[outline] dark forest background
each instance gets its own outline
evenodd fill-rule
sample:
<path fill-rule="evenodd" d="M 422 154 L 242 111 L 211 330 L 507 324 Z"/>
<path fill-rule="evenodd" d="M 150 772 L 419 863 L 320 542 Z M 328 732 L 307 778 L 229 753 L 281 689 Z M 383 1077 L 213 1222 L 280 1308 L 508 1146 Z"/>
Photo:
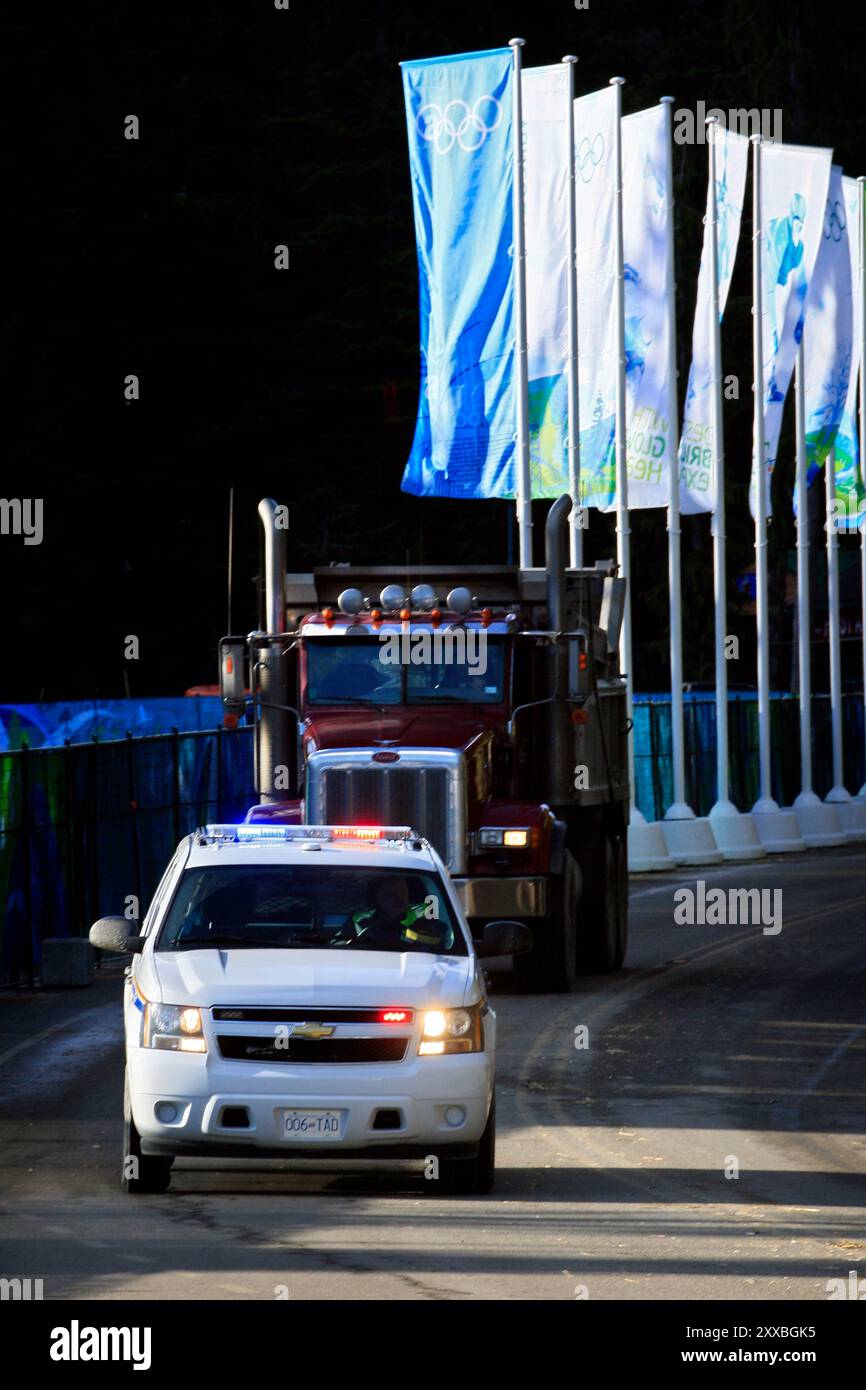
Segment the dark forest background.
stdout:
<path fill-rule="evenodd" d="M 8 15 L 3 80 L 12 105 L 4 173 L 7 233 L 2 496 L 45 498 L 45 540 L 38 548 L 0 537 L 3 613 L 0 700 L 106 696 L 173 693 L 216 678 L 215 644 L 226 628 L 228 488 L 235 486 L 234 629 L 257 624 L 258 498 L 270 494 L 290 506 L 289 569 L 331 562 L 496 562 L 507 558 L 510 505 L 448 502 L 409 498 L 398 491 L 414 423 L 418 385 L 417 276 L 398 60 L 497 46 L 520 34 L 528 66 L 578 54 L 578 94 L 625 75 L 624 111 L 635 111 L 671 93 L 679 106 L 781 108 L 785 142 L 830 145 L 849 174 L 866 173 L 863 8 L 854 4 L 720 0 L 667 5 L 639 0 L 555 0 L 326 3 L 249 0 L 243 4 L 180 5 L 163 11 L 117 1 Z M 725 405 L 732 614 L 740 593 L 735 579 L 753 560 L 746 496 L 751 430 L 750 225 L 745 220 L 723 338 L 725 372 L 740 375 L 740 399 Z M 666 537 L 663 512 L 632 513 L 637 689 L 660 688 L 667 679 Z M 687 377 L 706 184 L 706 146 L 675 146 L 680 397 Z M 708 518 L 686 518 L 683 538 L 686 678 L 711 677 L 712 591 Z M 781 622 L 787 554 L 793 543 L 790 496 L 793 466 L 789 418 L 774 482 L 776 517 L 770 533 L 775 608 Z M 595 516 L 587 558 L 613 553 L 612 520 Z M 141 401 L 124 402 L 124 377 L 140 376 Z M 123 638 L 140 636 L 140 661 L 124 661 Z M 291 269 L 274 270 L 274 246 L 290 246 Z M 124 116 L 140 117 L 141 139 L 124 140 Z M 540 562 L 545 503 L 537 503 L 536 562 Z"/>

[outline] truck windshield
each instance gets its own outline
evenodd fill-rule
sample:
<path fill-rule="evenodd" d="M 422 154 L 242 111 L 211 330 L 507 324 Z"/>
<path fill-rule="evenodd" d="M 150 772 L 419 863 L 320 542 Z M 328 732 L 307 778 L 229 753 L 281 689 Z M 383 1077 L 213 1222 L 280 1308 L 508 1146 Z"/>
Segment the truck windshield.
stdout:
<path fill-rule="evenodd" d="M 436 873 L 343 865 L 260 865 L 190 867 L 183 874 L 155 948 L 159 951 L 222 949 L 332 949 L 467 955 L 466 941 Z"/>
<path fill-rule="evenodd" d="M 470 631 L 453 637 L 448 633 L 417 632 L 401 644 L 399 634 L 390 645 L 385 640 L 356 637 L 347 639 L 313 638 L 305 641 L 307 664 L 307 702 L 314 704 L 358 704 L 499 703 L 503 700 L 505 649 L 504 638 L 488 638 L 485 632 Z"/>

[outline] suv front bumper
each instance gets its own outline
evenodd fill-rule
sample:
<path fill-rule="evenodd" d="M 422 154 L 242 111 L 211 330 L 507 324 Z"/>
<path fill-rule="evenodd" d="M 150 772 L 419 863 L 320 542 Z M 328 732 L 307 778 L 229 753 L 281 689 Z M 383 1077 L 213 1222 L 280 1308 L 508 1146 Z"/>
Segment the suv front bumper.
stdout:
<path fill-rule="evenodd" d="M 250 1064 L 196 1059 L 198 1065 L 188 1066 L 190 1059 L 131 1050 L 128 1057 L 132 1113 L 145 1155 L 306 1158 L 353 1157 L 421 1157 L 447 1148 L 449 1155 L 473 1154 L 486 1125 L 493 1088 L 493 1067 L 488 1053 L 414 1059 L 409 1065 L 367 1067 L 316 1065 L 301 1069 L 284 1064 L 257 1067 Z M 312 1109 L 340 1112 L 340 1134 L 314 1139 L 297 1135 L 284 1137 L 285 1111 Z M 375 1127 L 381 1112 L 388 1112 L 389 1129 Z"/>

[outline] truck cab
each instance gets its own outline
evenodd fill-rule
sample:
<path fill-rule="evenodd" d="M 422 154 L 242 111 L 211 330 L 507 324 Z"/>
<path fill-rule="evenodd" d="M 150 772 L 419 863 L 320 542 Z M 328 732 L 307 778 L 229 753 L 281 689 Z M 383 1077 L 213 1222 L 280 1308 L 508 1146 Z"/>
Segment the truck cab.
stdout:
<path fill-rule="evenodd" d="M 580 571 L 565 566 L 565 529 L 571 500 L 561 497 L 547 519 L 547 569 L 521 570 L 515 567 L 325 567 L 306 574 L 287 574 L 272 502 L 261 503 L 269 581 L 268 630 L 222 640 L 220 661 L 222 698 L 229 720 L 239 718 L 249 701 L 256 724 L 256 784 L 261 802 L 248 813 L 250 822 L 329 824 L 411 824 L 436 847 L 452 877 L 475 936 L 492 919 L 524 921 L 533 933 L 534 950 L 514 960 L 519 980 L 526 989 L 571 990 L 580 971 L 617 970 L 625 958 L 627 895 L 626 832 L 629 802 L 625 684 L 616 657 L 624 588 L 611 561 Z"/>

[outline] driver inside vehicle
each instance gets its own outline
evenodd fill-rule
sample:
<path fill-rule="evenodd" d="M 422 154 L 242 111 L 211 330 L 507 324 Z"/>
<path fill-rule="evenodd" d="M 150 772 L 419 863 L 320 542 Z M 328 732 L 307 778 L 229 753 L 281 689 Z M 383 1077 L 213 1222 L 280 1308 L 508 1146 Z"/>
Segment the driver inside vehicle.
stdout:
<path fill-rule="evenodd" d="M 349 924 L 355 935 L 354 944 L 372 949 L 399 949 L 448 950 L 453 946 L 454 931 L 449 924 L 438 919 L 435 900 L 428 898 L 413 905 L 408 882 L 403 875 L 395 873 L 382 876 L 373 882 L 369 896 L 369 906 L 353 913 Z"/>

